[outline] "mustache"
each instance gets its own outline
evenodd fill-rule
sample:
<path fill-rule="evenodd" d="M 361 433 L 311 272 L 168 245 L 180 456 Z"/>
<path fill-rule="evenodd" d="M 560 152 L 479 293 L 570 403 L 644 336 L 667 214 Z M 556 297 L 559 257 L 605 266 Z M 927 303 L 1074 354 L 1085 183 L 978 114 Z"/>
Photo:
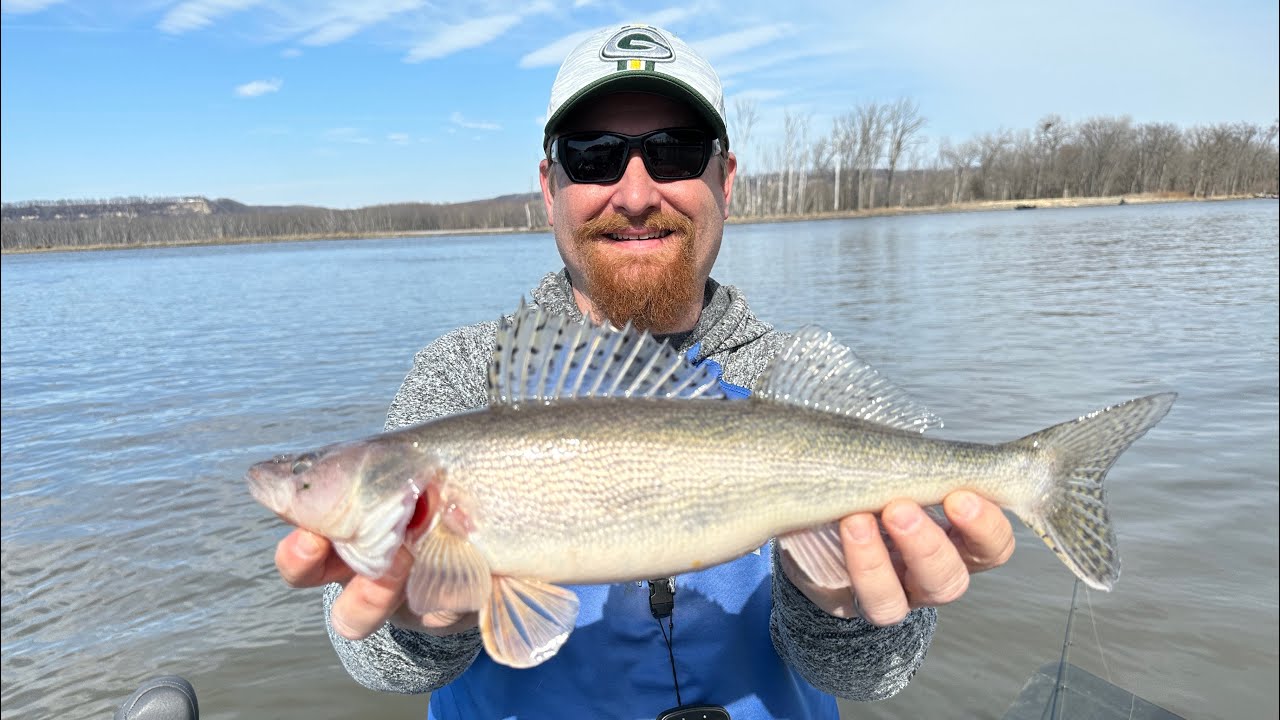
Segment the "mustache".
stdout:
<path fill-rule="evenodd" d="M 633 229 L 632 222 L 620 214 L 613 213 L 585 221 L 575 232 L 575 239 L 579 242 L 589 241 L 601 235 L 622 233 Z M 679 213 L 659 211 L 654 211 L 643 218 L 642 225 L 645 232 L 670 232 L 679 234 L 686 238 L 692 238 L 694 231 L 694 225 L 691 219 Z"/>

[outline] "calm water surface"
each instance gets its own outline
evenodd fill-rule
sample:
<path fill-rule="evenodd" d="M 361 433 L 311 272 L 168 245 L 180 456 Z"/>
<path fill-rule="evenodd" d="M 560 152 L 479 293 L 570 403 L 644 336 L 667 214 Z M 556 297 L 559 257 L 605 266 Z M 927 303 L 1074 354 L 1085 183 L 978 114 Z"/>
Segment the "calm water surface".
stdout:
<path fill-rule="evenodd" d="M 160 673 L 180 673 L 196 684 L 204 718 L 423 717 L 426 700 L 373 693 L 356 686 L 337 663 L 321 627 L 318 591 L 284 589 L 270 559 L 283 525 L 251 500 L 240 477 L 250 463 L 282 451 L 374 433 L 415 351 L 449 328 L 508 312 L 559 261 L 548 235 L 312 243 L 3 257 L 3 691 L 3 718 L 104 718 L 143 678 Z M 1275 202 L 1249 201 L 908 217 L 728 228 L 716 277 L 744 289 L 759 314 L 786 329 L 815 321 L 836 333 L 947 420 L 943 436 L 999 442 L 1134 396 L 1170 389 L 1182 394 L 1169 417 L 1122 458 L 1109 477 L 1125 570 L 1115 592 L 1081 594 L 1070 650 L 1072 662 L 1193 719 L 1277 716 L 1278 216 Z M 889 702 L 845 707 L 847 717 L 1000 717 L 1035 668 L 1060 654 L 1073 578 L 1030 532 L 1019 529 L 1019 550 L 1007 567 L 977 577 L 964 601 L 945 610 L 927 662 L 909 688 Z"/>

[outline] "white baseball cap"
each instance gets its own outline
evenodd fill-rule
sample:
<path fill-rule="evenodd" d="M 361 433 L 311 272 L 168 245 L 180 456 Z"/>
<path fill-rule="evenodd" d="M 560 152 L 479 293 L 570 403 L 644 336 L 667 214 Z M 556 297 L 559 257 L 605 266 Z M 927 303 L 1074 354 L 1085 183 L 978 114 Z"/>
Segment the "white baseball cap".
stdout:
<path fill-rule="evenodd" d="M 544 134 L 544 148 L 553 136 L 559 122 L 580 102 L 607 92 L 632 91 L 656 93 L 687 103 L 700 114 L 728 149 L 722 85 L 717 75 L 708 62 L 676 36 L 655 26 L 640 24 L 625 24 L 601 29 L 593 33 L 568 54 L 561 66 L 552 87 Z"/>

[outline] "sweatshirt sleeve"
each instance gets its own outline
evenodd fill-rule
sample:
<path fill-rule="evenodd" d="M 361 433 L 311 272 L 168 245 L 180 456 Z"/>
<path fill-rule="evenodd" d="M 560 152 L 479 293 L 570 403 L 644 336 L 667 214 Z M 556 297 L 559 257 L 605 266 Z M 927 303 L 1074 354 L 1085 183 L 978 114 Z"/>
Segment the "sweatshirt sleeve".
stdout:
<path fill-rule="evenodd" d="M 335 632 L 330 621 L 333 601 L 341 594 L 342 586 L 336 583 L 328 586 L 324 593 L 323 606 L 326 628 L 337 655 L 348 673 L 363 686 L 375 690 L 408 694 L 431 692 L 453 681 L 469 667 L 481 650 L 480 631 L 473 629 L 450 636 L 439 637 L 395 627 L 388 623 L 364 640 L 351 642 Z M 414 365 L 390 405 L 385 428 L 390 430 L 482 406 L 487 402 L 485 370 L 492 349 L 496 327 L 495 323 L 484 323 L 450 332 L 415 355 Z"/>
<path fill-rule="evenodd" d="M 786 577 L 778 558 L 779 549 L 775 548 L 773 555 L 772 613 L 770 619 L 771 636 L 778 654 L 815 688 L 838 697 L 860 701 L 880 700 L 892 697 L 905 687 L 923 662 L 936 627 L 937 613 L 933 607 L 912 610 L 900 624 L 881 628 L 859 618 L 845 619 L 828 615 L 815 605 Z"/>

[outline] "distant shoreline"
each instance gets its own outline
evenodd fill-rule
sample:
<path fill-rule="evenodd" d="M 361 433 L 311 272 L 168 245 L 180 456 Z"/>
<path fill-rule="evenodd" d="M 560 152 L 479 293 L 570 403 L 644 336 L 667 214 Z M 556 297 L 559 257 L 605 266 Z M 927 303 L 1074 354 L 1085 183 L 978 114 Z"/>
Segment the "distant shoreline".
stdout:
<path fill-rule="evenodd" d="M 858 211 L 845 211 L 779 216 L 765 216 L 745 218 L 730 217 L 726 224 L 736 225 L 799 222 L 926 214 L 964 213 L 1015 210 L 1069 208 L 1167 203 L 1228 201 L 1259 198 L 1254 195 L 1241 195 L 1195 198 L 1186 195 L 1161 193 L 1101 197 L 1049 198 L 1030 200 L 984 201 L 932 206 L 876 208 Z M 508 234 L 538 234 L 551 232 L 550 227 L 524 228 L 508 228 L 429 230 L 364 233 L 336 233 L 213 239 L 178 243 L 142 243 L 126 245 L 90 245 L 71 247 L 2 250 L 4 255 L 154 248 L 215 246 L 358 239 L 373 240 L 403 238 Z"/>

